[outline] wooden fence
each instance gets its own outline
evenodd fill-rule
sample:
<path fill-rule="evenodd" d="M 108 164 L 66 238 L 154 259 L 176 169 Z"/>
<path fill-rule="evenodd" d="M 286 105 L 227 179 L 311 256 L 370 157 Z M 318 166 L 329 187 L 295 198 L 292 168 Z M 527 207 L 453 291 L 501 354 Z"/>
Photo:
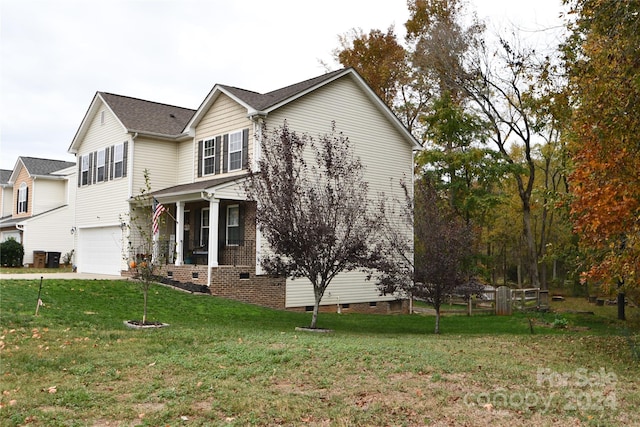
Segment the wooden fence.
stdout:
<path fill-rule="evenodd" d="M 487 314 L 510 315 L 514 310 L 519 311 L 526 311 L 533 310 L 544 311 L 549 309 L 549 294 L 548 290 L 542 290 L 538 288 L 516 289 L 512 289 L 502 286 L 496 289 L 485 290 L 481 297 L 473 297 L 469 299 L 454 295 L 449 296 L 446 301 L 447 307 L 441 307 L 441 313 L 446 314 Z M 431 310 L 422 310 L 414 309 L 415 312 L 423 312 L 427 313 Z"/>

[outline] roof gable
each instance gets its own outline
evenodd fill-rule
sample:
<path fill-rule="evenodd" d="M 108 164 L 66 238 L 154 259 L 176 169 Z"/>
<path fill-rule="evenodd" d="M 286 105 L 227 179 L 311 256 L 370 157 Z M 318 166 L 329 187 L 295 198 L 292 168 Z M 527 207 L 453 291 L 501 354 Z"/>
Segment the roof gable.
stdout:
<path fill-rule="evenodd" d="M 66 161 L 21 156 L 18 159 L 8 181 L 10 184 L 14 182 L 21 169 L 24 168 L 31 177 L 44 177 L 59 178 L 59 175 L 54 175 L 55 172 L 75 166 L 75 163 Z"/>
<path fill-rule="evenodd" d="M 176 138 L 182 135 L 187 123 L 191 118 L 195 111 L 191 109 L 104 92 L 96 92 L 94 97 L 68 150 L 71 153 L 76 153 L 79 145 L 87 132 L 93 118 L 101 110 L 102 106 L 108 108 L 122 127 L 124 132 L 147 134 L 167 138 Z"/>
<path fill-rule="evenodd" d="M 390 109 L 375 93 L 358 73 L 352 67 L 338 70 L 263 94 L 256 92 L 231 86 L 217 85 L 212 89 L 186 126 L 186 129 L 192 136 L 195 132 L 195 128 L 222 92 L 247 109 L 247 116 L 260 115 L 265 115 L 338 79 L 346 77 L 350 78 L 363 89 L 374 107 L 380 109 L 383 114 L 404 137 L 414 150 L 422 149 L 421 145 Z"/>
<path fill-rule="evenodd" d="M 248 115 L 261 114 L 267 109 L 289 102 L 298 97 L 303 95 L 307 92 L 323 85 L 342 75 L 352 69 L 341 69 L 279 89 L 263 94 L 257 92 L 226 85 L 216 84 L 204 100 L 187 125 L 186 129 L 192 133 L 194 129 L 222 92 L 247 109 Z"/>

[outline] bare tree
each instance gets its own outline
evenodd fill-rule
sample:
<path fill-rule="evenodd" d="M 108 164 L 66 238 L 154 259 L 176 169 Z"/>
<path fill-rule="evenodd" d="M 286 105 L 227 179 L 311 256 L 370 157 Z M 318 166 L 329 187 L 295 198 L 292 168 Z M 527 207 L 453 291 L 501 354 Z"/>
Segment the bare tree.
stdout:
<path fill-rule="evenodd" d="M 333 122 L 330 133 L 316 139 L 306 134 L 299 134 L 290 130 L 285 120 L 282 127 L 275 128 L 270 134 L 263 125 L 261 145 L 261 156 L 258 161 L 258 170 L 250 173 L 245 189 L 250 199 L 257 202 L 257 225 L 271 248 L 263 257 L 262 266 L 269 273 L 294 278 L 307 278 L 313 287 L 315 302 L 310 328 L 316 328 L 319 306 L 325 291 L 335 276 L 340 273 L 368 267 L 376 256 L 373 250 L 373 226 L 367 194 L 368 186 L 363 177 L 364 168 L 359 159 L 355 157 L 348 138 L 337 130 Z"/>
<path fill-rule="evenodd" d="M 381 255 L 376 268 L 382 273 L 377 280 L 382 293 L 403 292 L 430 303 L 436 311 L 435 334 L 440 333 L 440 308 L 446 297 L 454 292 L 467 282 L 470 266 L 472 235 L 470 227 L 458 216 L 453 211 L 447 201 L 440 197 L 433 183 L 428 176 L 421 176 L 414 184 L 414 195 L 413 200 L 406 184 L 404 184 L 406 199 L 401 205 L 400 212 L 382 205 L 380 211 L 381 217 L 388 218 L 395 217 L 399 213 L 403 219 L 414 227 L 414 236 L 405 237 L 396 224 L 387 222 L 383 228 L 386 234 L 385 240 L 381 242 L 378 249 Z"/>

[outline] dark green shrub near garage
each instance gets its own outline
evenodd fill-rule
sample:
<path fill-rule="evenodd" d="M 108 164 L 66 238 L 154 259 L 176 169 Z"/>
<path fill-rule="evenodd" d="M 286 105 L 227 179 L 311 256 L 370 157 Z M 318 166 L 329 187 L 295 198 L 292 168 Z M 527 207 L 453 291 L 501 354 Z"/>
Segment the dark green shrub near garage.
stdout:
<path fill-rule="evenodd" d="M 23 263 L 24 252 L 24 248 L 22 244 L 18 242 L 13 238 L 8 239 L 0 244 L 0 265 L 8 267 L 21 267 Z"/>

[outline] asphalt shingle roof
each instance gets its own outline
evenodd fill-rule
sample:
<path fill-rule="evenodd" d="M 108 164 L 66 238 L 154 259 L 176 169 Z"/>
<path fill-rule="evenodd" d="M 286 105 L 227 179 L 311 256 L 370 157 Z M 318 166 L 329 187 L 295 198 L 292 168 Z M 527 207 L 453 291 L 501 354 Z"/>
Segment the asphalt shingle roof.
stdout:
<path fill-rule="evenodd" d="M 164 104 L 103 92 L 99 93 L 118 118 L 129 131 L 146 132 L 170 136 L 175 136 L 180 135 L 196 110 Z"/>
<path fill-rule="evenodd" d="M 219 177 L 204 181 L 199 181 L 191 183 L 174 186 L 155 191 L 151 194 L 155 196 L 161 196 L 171 194 L 184 194 L 197 192 L 220 185 L 245 178 L 249 175 L 247 174 L 240 175 L 236 175 Z"/>
<path fill-rule="evenodd" d="M 44 176 L 49 175 L 52 173 L 75 165 L 75 163 L 66 161 L 47 159 L 21 156 L 20 159 L 31 176 Z"/>
<path fill-rule="evenodd" d="M 9 180 L 12 173 L 12 170 L 8 170 L 0 169 L 0 184 L 7 184 Z"/>
<path fill-rule="evenodd" d="M 220 86 L 231 93 L 239 99 L 259 111 L 264 110 L 277 104 L 285 100 L 314 86 L 332 78 L 337 75 L 344 72 L 344 68 L 335 71 L 282 88 L 263 94 L 231 86 L 221 85 Z"/>

